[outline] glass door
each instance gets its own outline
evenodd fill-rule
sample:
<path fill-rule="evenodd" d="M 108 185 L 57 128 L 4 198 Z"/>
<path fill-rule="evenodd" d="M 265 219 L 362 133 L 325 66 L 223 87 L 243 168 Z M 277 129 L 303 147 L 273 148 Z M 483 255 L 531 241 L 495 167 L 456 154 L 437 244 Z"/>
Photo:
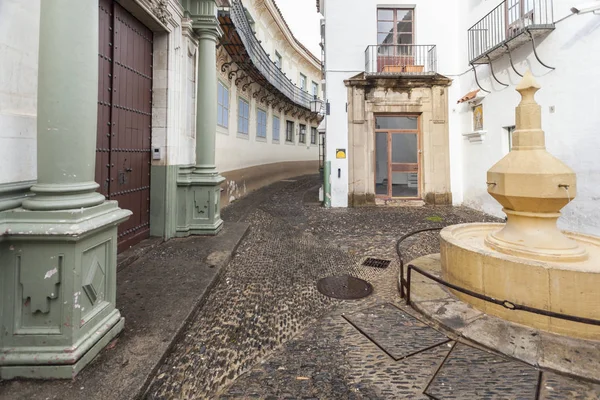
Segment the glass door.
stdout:
<path fill-rule="evenodd" d="M 375 196 L 386 198 L 396 198 L 413 199 L 420 198 L 420 150 L 418 116 L 382 116 L 376 117 L 375 174 Z"/>
<path fill-rule="evenodd" d="M 391 143 L 392 161 L 390 165 L 392 179 L 391 180 L 391 197 L 414 198 L 419 198 L 419 188 L 418 141 L 418 137 L 417 133 L 391 133 Z"/>

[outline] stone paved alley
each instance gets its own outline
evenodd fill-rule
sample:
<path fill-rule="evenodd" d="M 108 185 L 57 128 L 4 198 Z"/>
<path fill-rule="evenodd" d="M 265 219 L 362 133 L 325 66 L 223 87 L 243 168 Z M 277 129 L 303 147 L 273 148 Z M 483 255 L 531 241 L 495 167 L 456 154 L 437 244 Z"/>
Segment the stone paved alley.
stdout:
<path fill-rule="evenodd" d="M 281 181 L 253 193 L 225 208 L 223 216 L 230 229 L 237 224 L 250 226 L 231 261 L 223 267 L 219 278 L 197 313 L 156 372 L 143 397 L 149 399 L 425 399 L 600 399 L 600 386 L 557 375 L 462 343 L 416 319 L 420 316 L 401 301 L 397 288 L 399 265 L 394 243 L 404 234 L 422 228 L 493 219 L 467 208 L 419 206 L 323 209 L 317 201 L 318 177 L 310 176 Z M 157 332 L 135 320 L 136 309 L 130 298 L 120 298 L 121 307 L 133 306 L 133 318 L 126 317 L 126 330 L 116 342 L 116 347 L 105 351 L 73 381 L 44 383 L 22 381 L 0 384 L 0 399 L 80 399 L 84 390 L 93 390 L 84 398 L 127 399 L 134 397 L 134 380 L 125 378 L 134 371 L 151 371 L 150 363 L 134 368 L 141 358 L 130 356 L 137 350 L 129 344 L 143 331 L 148 336 L 159 336 Z M 360 300 L 346 301 L 329 298 L 316 291 L 316 283 L 321 277 L 348 274 L 370 281 L 374 288 L 373 295 Z M 143 269 L 164 267 L 164 257 L 195 267 L 190 257 L 202 257 L 189 249 L 191 239 L 174 239 L 162 245 L 125 271 L 134 274 Z M 426 254 L 438 252 L 437 231 L 415 235 L 403 242 L 402 250 L 406 261 Z M 386 269 L 361 266 L 367 255 L 392 261 Z M 185 294 L 172 288 L 164 299 L 167 308 L 177 306 Z M 148 307 L 156 310 L 152 293 L 144 293 Z M 174 330 L 162 316 L 156 322 L 164 330 Z M 175 274 L 165 290 L 176 283 L 179 275 Z M 134 278 L 120 274 L 121 284 Z M 188 290 L 198 290 L 186 279 Z M 171 265 L 176 272 L 184 266 Z M 147 344 L 138 351 L 149 351 Z"/>
<path fill-rule="evenodd" d="M 319 207 L 316 197 L 319 182 L 316 177 L 303 177 L 277 183 L 252 194 L 227 208 L 224 213 L 225 222 L 246 221 L 251 224 L 249 233 L 189 329 L 159 370 L 147 393 L 150 399 L 233 398 L 347 399 L 428 398 L 422 393 L 429 383 L 427 393 L 438 398 L 464 399 L 469 398 L 598 398 L 598 387 L 544 372 L 538 393 L 539 372 L 532 367 L 455 342 L 407 315 L 413 312 L 402 305 L 397 291 L 398 263 L 394 245 L 402 234 L 425 227 L 491 219 L 467 208 L 435 207 L 410 207 L 327 209 Z M 350 274 L 367 280 L 374 285 L 374 295 L 358 301 L 345 301 L 328 298 L 316 291 L 316 283 L 320 278 L 337 274 Z M 426 233 L 405 242 L 406 259 L 438 251 L 437 233 Z M 393 260 L 387 269 L 359 266 L 366 255 Z M 442 362 L 445 367 L 432 379 Z"/>

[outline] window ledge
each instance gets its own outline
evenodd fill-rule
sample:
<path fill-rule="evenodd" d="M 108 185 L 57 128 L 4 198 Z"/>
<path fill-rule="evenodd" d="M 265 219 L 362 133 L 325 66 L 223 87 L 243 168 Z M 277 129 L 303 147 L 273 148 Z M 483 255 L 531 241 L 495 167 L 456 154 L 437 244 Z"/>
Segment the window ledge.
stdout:
<path fill-rule="evenodd" d="M 476 131 L 465 133 L 461 135 L 466 138 L 472 143 L 480 143 L 484 141 L 485 136 L 488 132 L 484 130 L 478 130 L 480 131 Z"/>
<path fill-rule="evenodd" d="M 249 134 L 246 134 L 238 132 L 237 134 L 237 138 L 243 139 L 245 140 L 249 140 Z"/>
<path fill-rule="evenodd" d="M 297 145 L 293 142 L 291 141 L 287 141 L 286 139 L 285 144 L 288 145 L 294 146 Z"/>
<path fill-rule="evenodd" d="M 276 139 L 273 139 L 272 142 L 274 144 L 280 144 L 280 140 Z"/>
<path fill-rule="evenodd" d="M 258 136 L 256 138 L 257 143 L 258 142 L 262 142 L 266 143 L 267 142 L 267 138 L 266 137 Z"/>

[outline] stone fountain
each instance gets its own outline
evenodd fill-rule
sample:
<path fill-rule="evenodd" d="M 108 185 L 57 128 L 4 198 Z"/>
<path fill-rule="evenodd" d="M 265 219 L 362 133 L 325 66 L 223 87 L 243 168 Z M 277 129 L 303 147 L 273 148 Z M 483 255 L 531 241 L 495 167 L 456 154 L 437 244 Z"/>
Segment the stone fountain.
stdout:
<path fill-rule="evenodd" d="M 516 110 L 516 129 L 513 134 L 512 151 L 489 170 L 487 176 L 488 192 L 502 205 L 507 217 L 507 224 L 477 223 L 451 226 L 441 230 L 441 265 L 443 279 L 458 286 L 498 299 L 553 312 L 600 320 L 600 237 L 560 231 L 557 226 L 560 210 L 576 196 L 576 175 L 570 168 L 546 151 L 544 132 L 541 128 L 541 108 L 533 98 L 540 87 L 528 71 L 516 89 L 523 97 Z M 538 329 L 579 338 L 600 340 L 600 327 L 521 311 L 512 310 L 457 292 L 453 292 L 459 299 L 488 314 Z"/>

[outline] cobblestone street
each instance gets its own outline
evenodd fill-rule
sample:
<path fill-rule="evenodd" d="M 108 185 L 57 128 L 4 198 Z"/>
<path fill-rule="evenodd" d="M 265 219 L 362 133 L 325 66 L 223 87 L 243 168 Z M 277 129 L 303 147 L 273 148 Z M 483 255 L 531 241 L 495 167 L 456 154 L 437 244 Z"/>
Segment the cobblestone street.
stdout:
<path fill-rule="evenodd" d="M 455 341 L 411 316 L 416 314 L 400 302 L 397 285 L 399 267 L 395 249 L 395 241 L 404 234 L 421 228 L 492 219 L 482 214 L 462 207 L 390 207 L 343 209 L 323 209 L 317 203 L 318 176 L 282 181 L 251 194 L 227 208 L 223 216 L 226 222 L 250 222 L 250 231 L 186 332 L 160 368 L 146 395 L 151 399 L 234 398 L 362 399 L 413 398 L 468 399 L 473 398 L 523 399 L 550 398 L 598 398 L 599 387 L 546 372 L 542 374 L 532 367 Z M 349 274 L 366 280 L 374 286 L 373 295 L 360 300 L 346 301 L 329 298 L 316 291 L 316 282 L 324 276 Z M 403 250 L 407 260 L 438 251 L 437 232 L 419 234 L 406 241 Z M 367 255 L 393 261 L 385 269 L 360 266 Z"/>

